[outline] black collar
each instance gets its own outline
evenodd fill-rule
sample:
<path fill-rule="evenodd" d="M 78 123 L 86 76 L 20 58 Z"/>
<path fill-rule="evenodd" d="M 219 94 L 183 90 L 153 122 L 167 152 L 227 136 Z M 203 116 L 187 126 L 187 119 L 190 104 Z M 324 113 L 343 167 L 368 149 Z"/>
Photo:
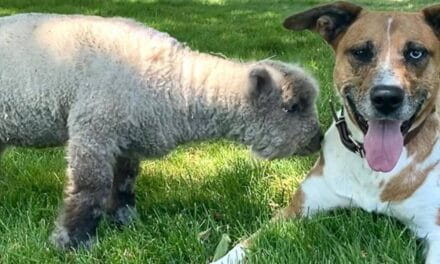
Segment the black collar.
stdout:
<path fill-rule="evenodd" d="M 363 143 L 359 142 L 353 138 L 349 130 L 348 129 L 347 124 L 345 120 L 343 108 L 342 107 L 341 114 L 338 118 L 338 116 L 334 108 L 334 104 L 330 101 L 330 108 L 337 130 L 338 130 L 340 139 L 342 143 L 346 148 L 352 152 L 358 154 L 362 159 L 365 155 L 365 151 L 363 145 Z"/>

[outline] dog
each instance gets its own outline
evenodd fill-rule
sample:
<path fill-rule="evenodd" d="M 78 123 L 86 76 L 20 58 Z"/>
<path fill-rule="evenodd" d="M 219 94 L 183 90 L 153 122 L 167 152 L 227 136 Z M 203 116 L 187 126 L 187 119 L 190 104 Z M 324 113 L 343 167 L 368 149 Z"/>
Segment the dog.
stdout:
<path fill-rule="evenodd" d="M 317 32 L 333 49 L 335 54 L 334 83 L 343 106 L 339 114 L 333 113 L 335 121 L 328 130 L 322 143 L 321 154 L 314 166 L 291 199 L 290 204 L 275 216 L 273 220 L 311 216 L 318 212 L 342 208 L 361 208 L 369 212 L 377 212 L 395 217 L 408 226 L 419 237 L 427 240 L 426 263 L 440 264 L 440 124 L 438 90 L 440 86 L 440 5 L 429 6 L 418 12 L 411 13 L 397 12 L 372 12 L 352 3 L 336 2 L 316 7 L 289 17 L 284 21 L 284 27 L 293 31 L 310 30 Z M 239 263 L 245 259 L 247 249 L 258 233 L 238 244 L 225 256 L 214 263 Z"/>

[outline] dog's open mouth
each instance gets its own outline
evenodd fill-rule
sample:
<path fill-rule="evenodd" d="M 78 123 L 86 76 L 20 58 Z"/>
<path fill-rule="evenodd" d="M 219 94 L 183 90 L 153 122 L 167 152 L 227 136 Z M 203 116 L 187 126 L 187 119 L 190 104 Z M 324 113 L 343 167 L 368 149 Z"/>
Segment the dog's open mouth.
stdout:
<path fill-rule="evenodd" d="M 352 100 L 347 97 L 347 100 L 350 106 L 350 108 L 356 120 L 355 120 L 359 127 L 365 135 L 368 131 L 368 123 L 365 119 L 357 110 Z M 403 122 L 402 123 L 400 127 L 400 131 L 404 137 L 409 131 L 421 107 L 421 103 L 413 116 L 410 119 Z"/>
<path fill-rule="evenodd" d="M 371 168 L 376 171 L 383 172 L 390 172 L 396 165 L 403 149 L 405 135 L 407 135 L 421 107 L 421 104 L 410 119 L 407 120 L 375 119 L 366 120 L 358 111 L 352 100 L 347 95 L 347 101 L 357 124 L 364 134 L 364 147 L 366 160 Z"/>

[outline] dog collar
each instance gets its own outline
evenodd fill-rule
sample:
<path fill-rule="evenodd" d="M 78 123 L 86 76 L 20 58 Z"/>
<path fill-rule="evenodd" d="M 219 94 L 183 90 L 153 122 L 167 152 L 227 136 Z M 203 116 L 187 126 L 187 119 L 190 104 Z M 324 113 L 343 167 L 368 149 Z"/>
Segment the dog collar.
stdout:
<path fill-rule="evenodd" d="M 342 143 L 347 149 L 363 158 L 364 158 L 365 154 L 363 143 L 360 142 L 354 139 L 351 134 L 346 123 L 344 113 L 344 108 L 342 108 L 340 116 L 338 117 L 331 99 L 329 103 L 332 116 L 335 122 L 336 127 L 338 131 L 340 139 Z M 425 123 L 425 119 L 420 125 L 406 135 L 404 139 L 404 145 L 408 144 L 410 140 L 411 140 L 416 136 Z M 431 113 L 435 112 L 435 108 L 434 108 Z"/>
<path fill-rule="evenodd" d="M 331 113 L 335 122 L 336 127 L 338 131 L 340 139 L 342 143 L 347 149 L 363 158 L 365 155 L 365 151 L 362 143 L 354 139 L 351 134 L 347 126 L 347 124 L 345 120 L 343 108 L 342 108 L 340 116 L 338 117 L 333 104 L 331 100 L 330 103 L 329 101 Z"/>

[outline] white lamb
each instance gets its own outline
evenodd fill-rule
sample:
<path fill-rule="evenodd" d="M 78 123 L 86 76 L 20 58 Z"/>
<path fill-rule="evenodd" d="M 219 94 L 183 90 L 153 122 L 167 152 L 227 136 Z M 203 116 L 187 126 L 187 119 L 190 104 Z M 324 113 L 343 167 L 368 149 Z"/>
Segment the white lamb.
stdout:
<path fill-rule="evenodd" d="M 269 159 L 314 151 L 319 148 L 320 134 L 314 103 L 317 93 L 316 82 L 299 68 L 276 61 L 241 63 L 193 51 L 170 36 L 127 19 L 39 14 L 22 14 L 0 18 L 0 151 L 9 145 L 39 147 L 58 146 L 67 143 L 68 174 L 69 178 L 63 211 L 57 222 L 52 238 L 58 248 L 69 248 L 88 243 L 94 234 L 100 218 L 105 211 L 117 222 L 123 224 L 130 220 L 134 211 L 134 184 L 141 157 L 161 157 L 183 142 L 216 138 L 227 138 L 249 145 L 257 155 Z"/>

